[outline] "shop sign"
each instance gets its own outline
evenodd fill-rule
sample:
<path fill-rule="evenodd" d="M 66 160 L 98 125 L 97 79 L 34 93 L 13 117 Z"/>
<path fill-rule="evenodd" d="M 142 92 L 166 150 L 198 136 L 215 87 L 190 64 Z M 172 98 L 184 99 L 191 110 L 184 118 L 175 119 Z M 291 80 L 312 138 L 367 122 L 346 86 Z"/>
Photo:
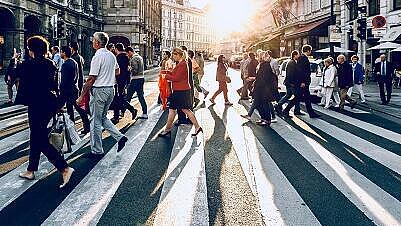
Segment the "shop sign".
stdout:
<path fill-rule="evenodd" d="M 329 29 L 330 42 L 341 42 L 341 32 L 340 28 L 335 25 L 331 25 L 330 24 Z"/>

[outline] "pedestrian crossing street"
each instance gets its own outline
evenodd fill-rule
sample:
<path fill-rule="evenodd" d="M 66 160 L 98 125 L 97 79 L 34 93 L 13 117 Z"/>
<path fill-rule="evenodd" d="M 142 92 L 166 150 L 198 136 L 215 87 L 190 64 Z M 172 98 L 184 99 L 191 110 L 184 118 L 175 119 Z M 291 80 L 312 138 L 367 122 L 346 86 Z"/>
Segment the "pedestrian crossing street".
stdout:
<path fill-rule="evenodd" d="M 195 130 L 190 126 L 181 126 L 173 130 L 171 138 L 160 138 L 156 136 L 162 129 L 168 116 L 156 105 L 151 106 L 148 121 L 123 122 L 118 125 L 130 140 L 121 153 L 116 154 L 116 143 L 106 133 L 104 137 L 104 147 L 107 153 L 101 160 L 86 159 L 81 156 L 89 150 L 88 135 L 78 144 L 73 146 L 73 152 L 65 155 L 70 165 L 76 169 L 71 182 L 65 189 L 58 189 L 61 178 L 44 156 L 42 157 L 36 180 L 28 181 L 18 178 L 18 173 L 25 169 L 29 147 L 28 142 L 29 129 L 20 129 L 0 138 L 0 225 L 312 225 L 401 225 L 401 128 L 399 124 L 377 115 L 358 109 L 354 110 L 348 109 L 341 113 L 313 106 L 323 117 L 319 119 L 310 119 L 306 115 L 287 120 L 280 119 L 269 128 L 255 125 L 258 115 L 254 115 L 251 122 L 240 117 L 249 107 L 249 101 L 242 101 L 229 108 L 219 98 L 217 104 L 212 106 L 207 100 L 196 109 L 196 115 L 205 131 L 193 139 L 190 134 Z M 0 121 L 1 133 L 13 123 L 23 122 L 24 116 Z"/>

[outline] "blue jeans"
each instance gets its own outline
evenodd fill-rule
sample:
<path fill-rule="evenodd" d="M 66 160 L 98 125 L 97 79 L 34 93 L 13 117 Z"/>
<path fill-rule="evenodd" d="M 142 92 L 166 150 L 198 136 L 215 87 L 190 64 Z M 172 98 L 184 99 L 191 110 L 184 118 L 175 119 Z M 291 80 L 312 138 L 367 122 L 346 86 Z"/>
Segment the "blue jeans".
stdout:
<path fill-rule="evenodd" d="M 132 79 L 128 87 L 127 91 L 125 107 L 132 112 L 136 109 L 130 104 L 130 103 L 134 93 L 136 92 L 142 109 L 143 114 L 147 114 L 147 105 L 146 101 L 144 97 L 144 84 L 145 80 L 143 78 L 141 79 Z"/>
<path fill-rule="evenodd" d="M 102 145 L 102 132 L 103 128 L 109 132 L 114 139 L 118 141 L 124 136 L 111 121 L 107 117 L 107 113 L 110 105 L 114 97 L 114 91 L 113 87 L 93 87 L 91 91 L 90 106 L 90 110 L 92 114 L 90 126 L 91 134 L 91 149 L 92 153 L 98 154 L 102 154 L 104 153 Z"/>

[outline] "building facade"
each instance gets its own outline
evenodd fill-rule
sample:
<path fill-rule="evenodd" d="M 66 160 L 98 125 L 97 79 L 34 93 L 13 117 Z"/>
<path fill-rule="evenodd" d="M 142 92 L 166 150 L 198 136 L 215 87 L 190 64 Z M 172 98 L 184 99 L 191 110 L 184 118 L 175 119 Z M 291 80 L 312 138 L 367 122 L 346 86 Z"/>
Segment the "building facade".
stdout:
<path fill-rule="evenodd" d="M 162 0 L 162 49 L 170 50 L 174 47 L 184 45 L 193 50 L 211 53 L 216 45 L 216 36 L 213 28 L 207 19 L 205 11 L 192 7 L 188 1 Z"/>
<path fill-rule="evenodd" d="M 140 54 L 144 57 L 144 61 L 147 62 L 147 65 L 157 64 L 160 59 L 161 29 L 161 0 L 102 0 L 103 8 L 104 8 L 103 13 L 104 31 L 110 34 L 110 42 L 115 43 L 121 42 L 126 46 L 131 45 L 140 50 Z"/>
<path fill-rule="evenodd" d="M 102 29 L 102 7 L 94 0 L 73 0 L 69 1 L 65 0 L 0 0 L 0 67 L 2 72 L 8 64 L 9 60 L 12 56 L 14 47 L 20 53 L 26 52 L 25 45 L 27 38 L 33 35 L 43 35 L 50 41 L 52 45 L 61 44 L 66 44 L 69 42 L 75 41 L 79 43 L 81 47 L 81 52 L 85 60 L 88 62 L 93 54 L 92 44 L 91 46 L 90 38 L 94 32 Z M 66 21 L 67 27 L 66 38 L 60 43 L 52 37 L 52 33 L 51 16 L 57 14 L 58 9 L 65 12 L 64 20 Z"/>

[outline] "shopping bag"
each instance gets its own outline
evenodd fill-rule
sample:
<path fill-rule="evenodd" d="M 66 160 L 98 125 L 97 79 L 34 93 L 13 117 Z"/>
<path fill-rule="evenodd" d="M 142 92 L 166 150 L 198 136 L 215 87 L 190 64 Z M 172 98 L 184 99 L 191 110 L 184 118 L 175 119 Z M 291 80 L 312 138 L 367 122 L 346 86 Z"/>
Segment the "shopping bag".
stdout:
<path fill-rule="evenodd" d="M 79 105 L 80 108 L 84 110 L 88 113 L 89 113 L 89 104 L 90 96 L 88 91 L 83 97 L 81 103 Z"/>
<path fill-rule="evenodd" d="M 65 121 L 66 129 L 68 132 L 68 134 L 72 144 L 74 145 L 79 143 L 81 140 L 81 139 L 75 127 L 75 123 L 70 119 L 68 114 L 66 113 L 64 113 L 64 117 Z"/>
<path fill-rule="evenodd" d="M 170 85 L 165 76 L 165 75 L 170 72 L 166 70 L 161 70 L 159 77 L 158 85 L 160 94 L 160 97 L 162 102 L 163 110 L 167 109 L 168 96 L 169 97 L 171 93 Z"/>
<path fill-rule="evenodd" d="M 62 154 L 68 153 L 72 151 L 71 144 L 71 142 L 68 131 L 66 127 L 66 124 L 64 115 L 60 113 L 61 114 L 57 114 L 56 118 L 57 119 L 52 122 L 54 122 L 51 128 L 49 135 L 49 141 L 52 146 L 58 151 Z"/>

